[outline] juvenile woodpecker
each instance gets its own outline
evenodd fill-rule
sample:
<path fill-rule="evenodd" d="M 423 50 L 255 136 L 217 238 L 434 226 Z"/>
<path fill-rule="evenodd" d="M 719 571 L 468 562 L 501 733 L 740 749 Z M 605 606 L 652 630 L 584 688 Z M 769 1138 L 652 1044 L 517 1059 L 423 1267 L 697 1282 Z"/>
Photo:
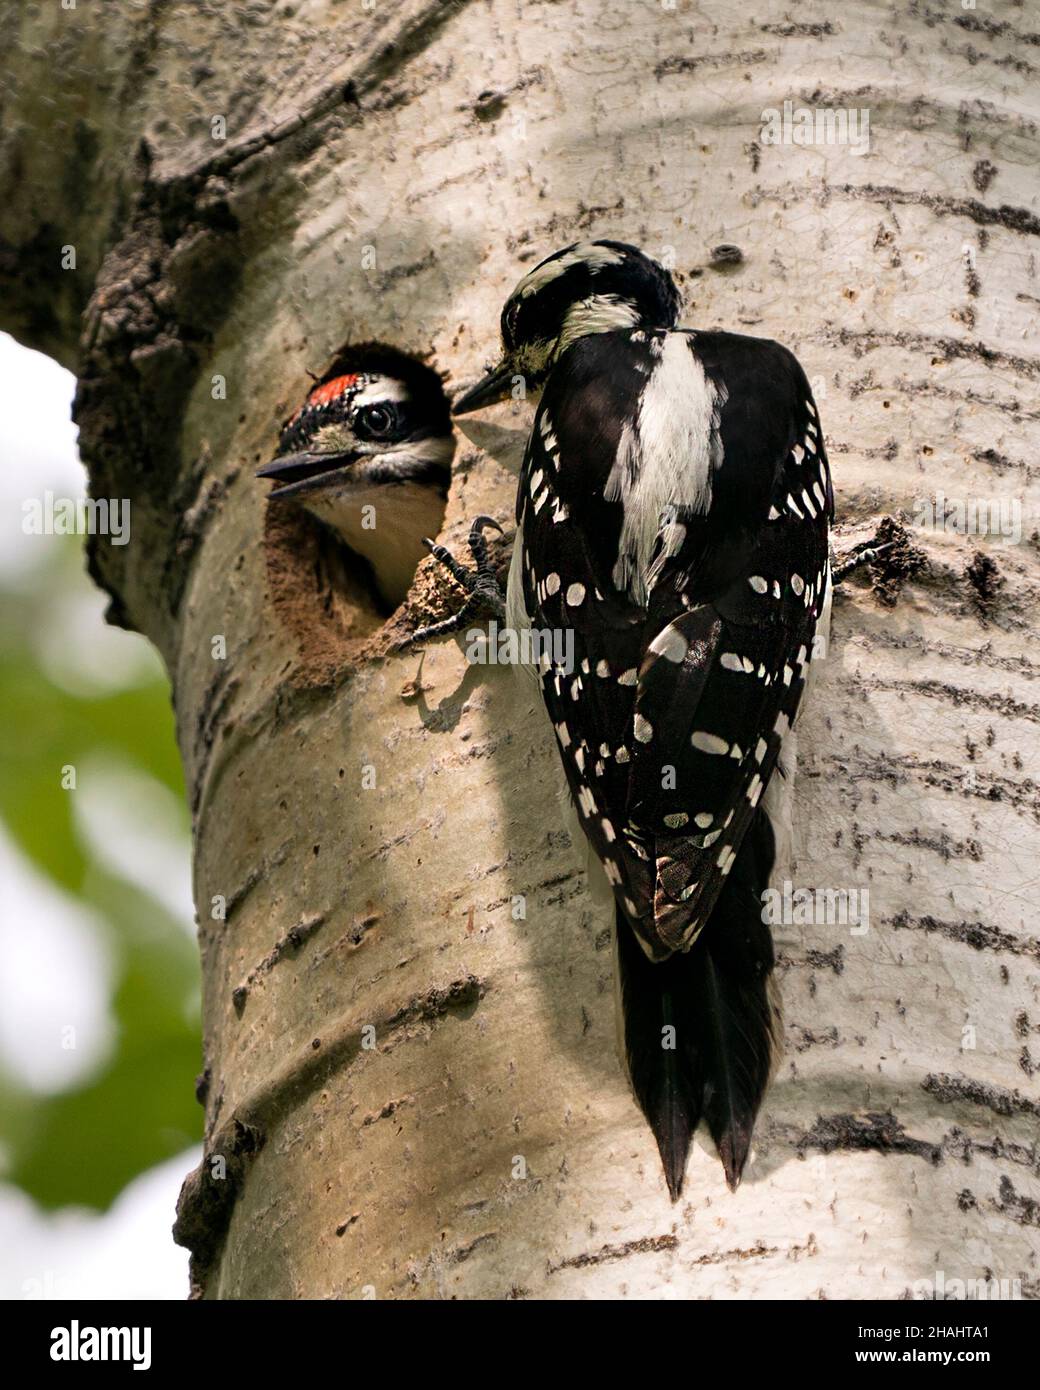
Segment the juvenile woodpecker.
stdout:
<path fill-rule="evenodd" d="M 423 537 L 437 534 L 443 520 L 455 442 L 448 407 L 436 372 L 390 350 L 358 350 L 349 357 L 341 357 L 282 429 L 277 456 L 256 474 L 280 484 L 269 494 L 269 501 L 297 500 L 370 565 L 380 600 L 390 610 L 402 603 L 424 551 Z"/>
<path fill-rule="evenodd" d="M 755 1119 L 779 1052 L 779 1004 L 773 981 L 774 951 L 762 904 L 776 850 L 765 794 L 781 759 L 793 753 L 791 729 L 829 621 L 832 488 L 820 421 L 804 372 L 792 354 L 775 342 L 722 332 L 675 329 L 681 299 L 669 274 L 637 249 L 611 240 L 572 245 L 546 259 L 521 280 L 503 308 L 501 364 L 453 407 L 460 414 L 502 399 L 518 376 L 540 400 L 521 472 L 506 610 L 513 628 L 570 629 L 575 637 L 573 670 L 542 657 L 538 676 L 582 827 L 612 886 L 625 1056 L 635 1095 L 656 1137 L 672 1199 L 679 1198 L 692 1135 L 703 1118 L 715 1142 L 731 1189 L 737 1186 L 747 1160 Z"/>

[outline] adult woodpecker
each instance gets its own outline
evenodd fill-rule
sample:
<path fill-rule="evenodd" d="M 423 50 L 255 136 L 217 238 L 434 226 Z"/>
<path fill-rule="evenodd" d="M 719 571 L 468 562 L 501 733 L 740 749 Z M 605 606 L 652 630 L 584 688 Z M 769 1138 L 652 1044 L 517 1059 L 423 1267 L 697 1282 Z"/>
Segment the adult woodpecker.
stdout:
<path fill-rule="evenodd" d="M 277 456 L 256 474 L 279 484 L 269 495 L 269 501 L 297 500 L 369 564 L 380 600 L 390 610 L 402 603 L 424 552 L 423 537 L 437 534 L 443 520 L 455 443 L 448 407 L 436 372 L 392 350 L 372 348 L 341 356 L 282 429 Z"/>
<path fill-rule="evenodd" d="M 502 399 L 518 376 L 540 401 L 521 472 L 507 601 L 510 627 L 572 630 L 575 665 L 568 671 L 543 656 L 538 674 L 581 825 L 612 886 L 625 1054 L 634 1092 L 656 1138 L 673 1201 L 681 1191 L 688 1149 L 700 1120 L 706 1121 L 732 1189 L 745 1169 L 756 1115 L 778 1055 L 780 1020 L 772 941 L 761 898 L 773 866 L 776 840 L 764 798 L 783 751 L 786 764 L 810 665 L 826 638 L 831 586 L 828 538 L 834 503 L 820 420 L 805 375 L 790 351 L 767 339 L 675 328 L 681 299 L 668 272 L 631 245 L 597 240 L 573 245 L 545 259 L 518 283 L 502 313 L 503 361 L 453 406 L 457 415 Z"/>

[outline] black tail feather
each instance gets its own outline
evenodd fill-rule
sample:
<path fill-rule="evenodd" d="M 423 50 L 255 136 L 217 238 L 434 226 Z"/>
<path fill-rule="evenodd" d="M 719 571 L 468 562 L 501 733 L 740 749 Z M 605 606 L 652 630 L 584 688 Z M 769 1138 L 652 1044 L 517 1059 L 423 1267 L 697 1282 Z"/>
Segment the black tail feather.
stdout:
<path fill-rule="evenodd" d="M 761 890 L 767 885 L 774 852 L 769 820 L 760 811 L 747 835 L 706 927 L 690 951 L 657 963 L 649 962 L 621 914 L 617 921 L 618 955 L 626 1053 L 633 1089 L 656 1138 L 673 1202 L 680 1196 L 688 1151 L 699 1122 L 703 1116 L 717 1147 L 731 1191 L 737 1187 L 746 1164 L 756 1117 L 770 1077 L 776 1050 L 778 1015 L 769 984 L 774 962 L 772 935 L 762 920 Z"/>
<path fill-rule="evenodd" d="M 618 963 L 626 1058 L 633 1090 L 657 1141 L 672 1201 L 680 1195 L 689 1147 L 701 1116 L 704 1081 L 699 1068 L 697 1050 L 685 1044 L 696 1034 L 693 1017 L 694 995 L 689 977 L 689 956 L 677 956 L 656 964 L 647 959 L 631 928 L 619 913 L 616 927 Z"/>

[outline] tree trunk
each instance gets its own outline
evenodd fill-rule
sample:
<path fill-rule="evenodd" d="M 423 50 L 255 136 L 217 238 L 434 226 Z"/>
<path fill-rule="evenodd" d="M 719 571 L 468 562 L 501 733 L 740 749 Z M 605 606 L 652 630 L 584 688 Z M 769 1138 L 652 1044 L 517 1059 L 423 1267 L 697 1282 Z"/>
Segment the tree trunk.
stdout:
<path fill-rule="evenodd" d="M 132 498 L 132 543 L 91 545 L 92 572 L 113 597 L 113 618 L 150 636 L 168 663 L 194 817 L 196 894 L 204 986 L 207 1160 L 185 1185 L 177 1223 L 201 1297 L 899 1297 L 958 1279 L 1006 1278 L 1037 1294 L 1040 963 L 1034 881 L 1040 851 L 1035 640 L 1038 588 L 1036 424 L 1036 136 L 1040 36 L 1019 4 L 846 7 L 819 22 L 790 19 L 787 3 L 696 5 L 611 0 L 190 5 L 151 0 L 146 6 L 38 6 L 7 15 L 12 69 L 0 156 L 0 252 L 5 328 L 77 368 L 81 446 L 96 496 Z M 793 846 L 777 883 L 869 892 L 869 930 L 800 917 L 777 925 L 787 1053 L 758 1125 L 755 1159 L 735 1196 L 705 1147 L 694 1150 L 681 1203 L 670 1205 L 650 1131 L 634 1105 L 616 1053 L 609 909 L 592 899 L 559 802 L 557 755 L 538 697 L 503 668 L 470 666 L 455 642 L 391 656 L 390 639 L 452 599 L 427 564 L 404 611 L 382 627 L 358 580 L 309 521 L 271 516 L 252 470 L 273 453 L 279 424 L 343 342 L 385 341 L 432 362 L 454 390 L 495 353 L 500 305 L 522 271 L 566 242 L 606 235 L 631 241 L 672 265 L 687 298 L 682 322 L 776 338 L 797 352 L 813 383 L 835 472 L 841 550 L 885 527 L 896 548 L 837 598 L 829 656 L 801 726 Z M 479 511 L 510 521 L 527 406 L 463 424 L 444 539 L 455 545 Z M 869 109 L 869 154 L 838 144 L 767 143 L 764 111 Z M 1021 504 L 1022 544 L 918 526 L 937 495 Z"/>

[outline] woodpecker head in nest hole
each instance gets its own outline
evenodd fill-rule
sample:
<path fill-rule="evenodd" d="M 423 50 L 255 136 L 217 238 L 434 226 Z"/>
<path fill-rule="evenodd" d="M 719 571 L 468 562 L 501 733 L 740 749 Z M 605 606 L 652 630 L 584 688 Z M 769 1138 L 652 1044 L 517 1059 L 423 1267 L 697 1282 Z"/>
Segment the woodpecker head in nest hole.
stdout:
<path fill-rule="evenodd" d="M 457 415 L 480 409 L 510 395 L 518 378 L 522 380 L 525 396 L 537 393 L 558 360 L 572 343 L 591 334 L 624 329 L 673 327 L 679 314 L 680 295 L 668 271 L 632 245 L 606 240 L 573 244 L 549 256 L 520 280 L 504 306 L 501 318 L 503 357 L 499 364 L 454 403 L 452 412 Z"/>
<path fill-rule="evenodd" d="M 340 357 L 282 429 L 276 457 L 256 474 L 275 483 L 270 502 L 296 501 L 327 526 L 370 566 L 379 599 L 391 610 L 403 601 L 425 550 L 422 537 L 438 535 L 443 520 L 455 444 L 448 409 L 439 378 L 433 370 L 389 349 L 357 350 Z"/>

